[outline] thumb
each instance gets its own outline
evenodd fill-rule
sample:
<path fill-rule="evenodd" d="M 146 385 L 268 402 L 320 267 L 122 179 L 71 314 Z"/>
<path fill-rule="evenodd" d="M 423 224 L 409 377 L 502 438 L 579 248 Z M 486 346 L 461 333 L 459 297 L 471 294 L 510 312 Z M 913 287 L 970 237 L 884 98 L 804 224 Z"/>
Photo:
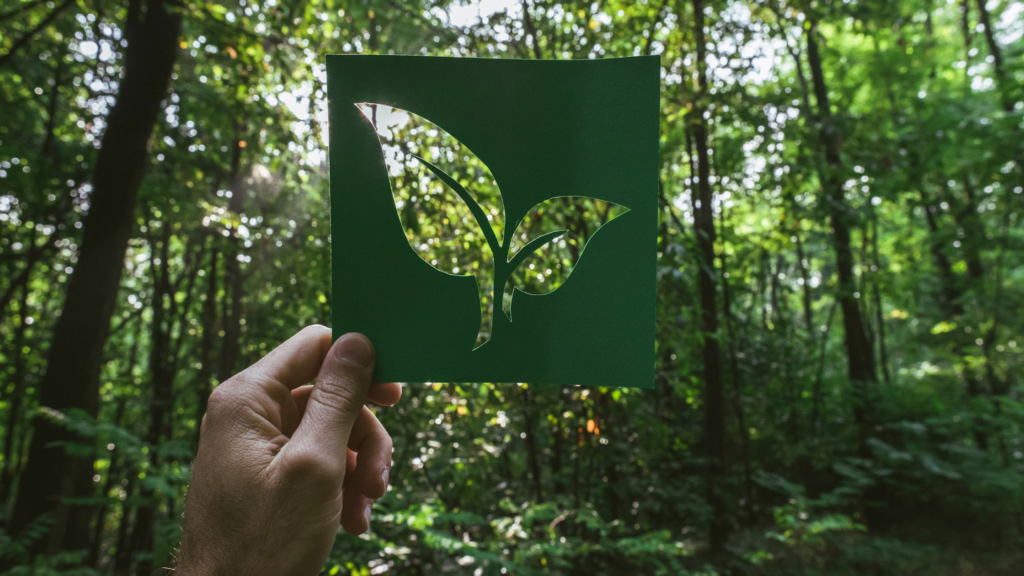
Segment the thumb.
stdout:
<path fill-rule="evenodd" d="M 289 443 L 298 445 L 299 452 L 316 453 L 320 458 L 330 459 L 343 470 L 347 454 L 346 449 L 352 428 L 363 410 L 375 365 L 375 353 L 372 345 L 366 337 L 357 333 L 350 333 L 342 336 L 333 344 L 322 365 L 302 419 Z"/>

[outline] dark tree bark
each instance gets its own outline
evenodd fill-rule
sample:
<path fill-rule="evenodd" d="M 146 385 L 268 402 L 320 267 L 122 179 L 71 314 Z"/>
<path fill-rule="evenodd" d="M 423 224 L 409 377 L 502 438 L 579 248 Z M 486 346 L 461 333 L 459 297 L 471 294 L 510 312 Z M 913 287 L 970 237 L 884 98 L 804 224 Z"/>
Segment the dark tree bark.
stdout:
<path fill-rule="evenodd" d="M 722 275 L 723 309 L 726 325 L 731 382 L 732 386 L 731 401 L 737 423 L 743 472 L 744 508 L 746 512 L 748 522 L 752 525 L 755 520 L 753 508 L 753 491 L 752 470 L 750 458 L 750 432 L 745 422 L 745 416 L 742 404 L 742 393 L 740 383 L 740 371 L 736 349 L 735 319 L 732 312 L 730 287 L 727 275 L 728 271 L 726 252 L 724 244 L 719 257 Z M 720 233 L 724 237 L 725 230 L 724 207 L 720 212 Z"/>
<path fill-rule="evenodd" d="M 535 435 L 535 431 L 534 412 L 532 404 L 532 390 L 528 388 L 521 391 L 520 395 L 522 403 L 524 422 L 524 430 L 526 434 L 525 440 L 534 488 L 535 496 L 537 503 L 544 503 L 543 489 L 542 471 L 537 450 L 537 445 Z"/>
<path fill-rule="evenodd" d="M 765 295 L 768 282 L 768 254 L 763 248 L 759 248 L 757 272 L 757 275 L 752 286 L 753 293 L 750 306 L 752 310 L 755 308 L 759 311 L 762 331 L 768 332 L 768 300 Z"/>
<path fill-rule="evenodd" d="M 972 40 L 970 25 L 970 7 L 969 0 L 960 0 L 960 4 L 959 8 L 961 15 L 960 25 L 963 38 L 965 61 L 969 59 L 969 51 Z M 970 66 L 965 66 L 965 72 L 969 67 Z"/>
<path fill-rule="evenodd" d="M 695 192 L 695 229 L 698 245 L 700 305 L 701 309 L 702 353 L 705 385 L 703 402 L 704 414 L 702 444 L 709 461 L 707 480 L 708 497 L 713 509 L 713 515 L 709 543 L 714 554 L 723 551 L 729 535 L 729 522 L 726 503 L 722 490 L 724 472 L 725 432 L 725 408 L 718 337 L 714 244 L 716 236 L 712 210 L 712 193 L 710 185 L 710 156 L 708 148 L 708 130 L 705 117 L 707 89 L 704 0 L 693 0 L 694 22 L 693 33 L 697 51 L 697 95 L 693 112 L 687 117 L 692 117 L 691 126 L 697 153 L 697 184 Z"/>
<path fill-rule="evenodd" d="M 565 423 L 563 415 L 565 411 L 564 390 L 558 389 L 558 401 L 555 405 L 555 424 L 552 430 L 553 441 L 552 445 L 551 468 L 552 487 L 556 497 L 564 493 L 565 487 L 563 470 Z"/>
<path fill-rule="evenodd" d="M 994 70 L 996 76 L 998 80 L 1002 80 L 1004 76 L 1002 51 L 995 38 L 985 0 L 976 0 L 979 13 L 979 21 L 983 28 L 983 31 L 989 51 L 993 58 Z M 1003 102 L 1004 110 L 1009 113 L 1013 111 L 1013 103 L 1006 99 L 1004 94 Z"/>
<path fill-rule="evenodd" d="M 808 62 L 812 77 L 817 104 L 817 115 L 820 125 L 820 138 L 825 157 L 822 178 L 826 205 L 834 235 L 833 242 L 839 279 L 839 304 L 843 315 L 844 339 L 848 363 L 848 376 L 852 383 L 855 396 L 853 404 L 854 419 L 861 431 L 862 443 L 865 439 L 868 416 L 868 385 L 876 381 L 876 376 L 871 346 L 867 339 L 863 320 L 855 296 L 856 286 L 853 270 L 854 258 L 852 249 L 850 227 L 855 214 L 845 199 L 841 174 L 842 165 L 840 155 L 840 133 L 832 117 L 817 41 L 817 24 L 812 22 L 806 33 Z"/>
<path fill-rule="evenodd" d="M 942 289 L 942 307 L 947 316 L 951 317 L 961 315 L 964 311 L 961 301 L 962 290 L 952 269 L 952 265 L 944 250 L 946 240 L 941 233 L 937 221 L 938 207 L 933 204 L 925 194 L 923 190 L 919 190 L 922 205 L 931 237 L 930 249 L 938 271 Z"/>
<path fill-rule="evenodd" d="M 979 21 L 983 27 L 983 31 L 989 51 L 993 59 L 993 66 L 1003 110 L 1007 114 L 1014 114 L 1015 104 L 1019 97 L 1014 97 L 1012 90 L 1015 86 L 1019 86 L 1013 79 L 1012 74 L 1008 77 L 1004 68 L 1002 50 L 995 38 L 985 0 L 976 0 L 979 12 Z M 1024 185 L 1024 146 L 1018 141 L 1014 151 L 1015 166 L 1014 168 Z"/>
<path fill-rule="evenodd" d="M 122 505 L 122 515 L 118 527 L 114 559 L 113 576 L 128 576 L 130 573 L 132 553 L 131 540 L 134 508 L 125 501 Z M 128 481 L 124 488 L 128 498 L 132 497 L 135 490 L 136 475 L 128 474 Z"/>
<path fill-rule="evenodd" d="M 809 275 L 809 261 L 805 258 L 801 236 L 801 232 L 798 228 L 794 233 L 798 262 L 798 266 L 800 271 L 802 283 L 802 301 L 806 325 L 810 341 L 814 340 L 816 335 L 815 330 L 812 303 L 811 289 Z"/>
<path fill-rule="evenodd" d="M 193 444 L 193 450 L 198 449 L 202 419 L 206 412 L 209 397 L 212 392 L 211 379 L 214 374 L 215 348 L 215 336 L 217 332 L 217 308 L 216 303 L 218 287 L 218 259 L 219 253 L 214 245 L 211 254 L 207 282 L 207 289 L 203 303 L 201 349 L 200 353 L 201 365 L 197 378 L 196 426 Z M 210 242 L 215 244 L 216 238 L 211 236 Z"/>
<path fill-rule="evenodd" d="M 173 297 L 169 275 L 169 261 L 170 227 L 165 221 L 162 236 L 159 241 L 151 240 L 150 245 L 154 287 L 152 298 L 152 317 L 150 327 L 150 345 L 148 367 L 150 374 L 149 389 L 153 392 L 149 408 L 150 423 L 145 439 L 151 450 L 151 467 L 155 469 L 159 465 L 156 448 L 163 435 L 165 416 L 171 395 L 167 366 L 170 346 L 169 331 L 164 324 L 166 315 L 165 297 Z M 130 552 L 126 555 L 130 560 L 135 552 L 150 549 L 152 544 L 154 508 L 145 502 L 136 509 L 134 528 L 129 542 Z M 150 574 L 151 570 L 149 562 L 138 562 L 136 573 Z M 153 496 L 152 490 L 143 490 L 142 497 L 150 501 Z M 155 264 L 158 248 L 160 264 Z"/>
<path fill-rule="evenodd" d="M 986 233 L 984 227 L 978 218 L 973 189 L 968 175 L 964 174 L 963 196 L 961 204 L 949 196 L 948 184 L 943 180 L 942 188 L 947 200 L 955 205 L 952 212 L 956 226 L 958 230 L 967 271 L 966 285 L 969 295 L 972 291 L 975 297 L 983 295 L 985 290 L 985 271 L 981 261 L 979 245 L 984 241 Z M 955 352 L 961 359 L 961 374 L 969 398 L 976 398 L 982 395 L 982 375 L 973 370 L 964 357 L 969 354 L 966 349 L 969 344 L 962 340 L 963 334 L 956 337 Z M 973 435 L 977 446 L 982 450 L 988 450 L 988 436 L 979 421 L 973 425 Z M 960 313 L 964 313 L 964 306 L 958 301 L 963 298 L 964 292 L 958 284 L 956 288 L 957 303 L 953 309 Z M 987 365 L 991 364 L 987 361 L 987 351 L 983 348 Z"/>
<path fill-rule="evenodd" d="M 125 71 L 115 106 L 109 116 L 92 183 L 91 206 L 85 222 L 77 267 L 69 282 L 66 299 L 50 347 L 48 368 L 40 386 L 40 404 L 58 410 L 80 408 L 95 416 L 98 410 L 98 386 L 102 354 L 120 281 L 126 247 L 134 224 L 135 199 L 147 162 L 147 145 L 170 79 L 177 51 L 180 16 L 168 9 L 164 0 L 149 0 L 143 11 L 142 0 L 129 2 L 125 36 L 129 43 L 125 53 Z M 16 535 L 41 514 L 53 513 L 54 521 L 48 537 L 35 545 L 35 553 L 88 547 L 91 507 L 62 505 L 62 497 L 92 495 L 92 462 L 87 459 L 69 457 L 57 443 L 75 440 L 71 432 L 47 420 L 37 421 L 26 468 L 11 519 L 10 532 Z"/>
<path fill-rule="evenodd" d="M 980 246 L 986 242 L 986 230 L 978 215 L 975 193 L 969 174 L 963 173 L 963 193 L 961 202 L 950 201 L 956 205 L 960 205 L 953 212 L 957 226 L 962 232 L 961 240 L 971 288 L 980 291 L 984 282 L 985 271 L 982 263 Z M 949 184 L 944 184 L 945 188 Z"/>
<path fill-rule="evenodd" d="M 243 276 L 238 258 L 240 254 L 241 241 L 235 229 L 228 241 L 230 246 L 225 252 L 225 291 L 223 319 L 224 333 L 219 366 L 217 375 L 218 381 L 223 382 L 233 376 L 240 354 L 241 325 L 243 309 L 242 303 L 243 293 Z M 233 148 L 230 179 L 231 183 L 231 196 L 228 207 L 233 214 L 240 215 L 243 210 L 246 191 L 241 173 L 241 158 L 243 146 L 241 136 L 235 139 Z M 240 127 L 239 134 L 244 133 Z"/>
<path fill-rule="evenodd" d="M 776 264 L 773 270 L 766 250 L 764 253 L 765 262 L 770 276 L 769 281 L 769 286 L 771 309 L 771 322 L 774 328 L 776 325 L 782 328 L 784 324 L 784 320 L 782 316 L 779 295 L 780 290 L 779 281 L 779 275 L 781 271 L 782 259 L 781 254 L 777 255 Z"/>
<path fill-rule="evenodd" d="M 89 551 L 85 565 L 99 568 L 100 551 L 102 544 L 106 518 L 109 510 L 109 503 L 105 500 L 97 509 L 92 538 Z M 99 495 L 103 499 L 109 498 L 109 494 L 122 475 L 121 466 L 121 452 L 115 452 L 112 456 L 106 479 Z M 118 398 L 118 402 L 114 417 L 114 425 L 123 426 L 124 415 L 127 405 L 127 395 L 122 395 Z M 138 341 L 136 340 L 132 346 L 129 358 L 128 367 L 126 371 L 126 379 L 130 386 L 133 379 L 132 375 L 137 357 Z"/>
<path fill-rule="evenodd" d="M 830 308 L 821 338 L 818 369 L 812 388 L 812 408 L 811 421 L 812 429 L 817 432 L 820 427 L 820 416 L 822 408 L 822 387 L 825 365 L 829 332 L 833 321 L 838 301 L 834 301 Z"/>
<path fill-rule="evenodd" d="M 182 273 L 173 284 L 170 277 L 170 225 L 165 223 L 160 248 L 160 266 L 154 266 L 154 279 L 153 314 L 151 327 L 149 368 L 151 373 L 151 389 L 153 394 L 150 405 L 150 425 L 145 439 L 150 448 L 150 470 L 158 470 L 162 463 L 157 448 L 172 428 L 169 418 L 173 415 L 173 385 L 185 329 L 187 315 L 199 264 L 202 260 L 202 246 L 196 255 L 194 267 L 191 262 L 189 246 L 185 246 Z M 133 552 L 151 552 L 153 547 L 156 512 L 156 494 L 151 488 L 142 491 L 143 499 L 148 503 L 138 506 L 130 545 Z M 136 576 L 149 576 L 153 571 L 153 558 L 149 555 L 136 563 L 135 572 Z M 181 280 L 187 277 L 188 281 L 184 289 L 186 297 L 181 306 L 181 315 L 177 314 L 178 305 L 174 297 Z M 179 326 L 178 339 L 174 342 L 175 323 Z"/>
<path fill-rule="evenodd" d="M 878 247 L 878 222 L 877 217 L 872 211 L 872 230 L 871 243 L 874 271 L 871 276 L 872 280 L 872 294 L 875 309 L 878 339 L 879 363 L 881 367 L 884 381 L 886 384 L 890 383 L 890 375 L 888 367 L 888 352 L 886 344 L 886 334 L 880 289 L 878 285 L 877 276 L 881 270 L 881 266 Z"/>
<path fill-rule="evenodd" d="M 532 20 L 529 3 L 525 0 L 523 0 L 522 5 L 524 27 L 529 36 L 532 43 L 532 47 L 534 58 L 539 60 L 543 58 L 543 54 L 539 45 L 537 30 Z"/>

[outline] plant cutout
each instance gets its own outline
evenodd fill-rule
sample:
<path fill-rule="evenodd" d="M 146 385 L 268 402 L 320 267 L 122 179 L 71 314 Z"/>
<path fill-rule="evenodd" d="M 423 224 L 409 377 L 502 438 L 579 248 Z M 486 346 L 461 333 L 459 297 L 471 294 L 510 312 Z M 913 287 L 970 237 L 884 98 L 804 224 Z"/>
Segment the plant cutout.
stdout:
<path fill-rule="evenodd" d="M 508 322 L 512 321 L 512 303 L 516 291 L 539 295 L 552 293 L 567 281 L 593 235 L 608 222 L 628 212 L 628 208 L 603 200 L 580 196 L 556 197 L 537 204 L 512 227 L 505 227 L 503 202 L 499 186 L 485 164 L 463 144 L 433 123 L 411 112 L 379 104 L 360 103 L 356 105 L 373 126 L 381 145 L 397 210 L 411 248 L 424 260 L 440 271 L 454 275 L 474 275 L 478 286 L 481 314 L 481 323 L 474 350 L 489 342 L 501 322 L 495 320 L 494 309 L 502 310 Z"/>

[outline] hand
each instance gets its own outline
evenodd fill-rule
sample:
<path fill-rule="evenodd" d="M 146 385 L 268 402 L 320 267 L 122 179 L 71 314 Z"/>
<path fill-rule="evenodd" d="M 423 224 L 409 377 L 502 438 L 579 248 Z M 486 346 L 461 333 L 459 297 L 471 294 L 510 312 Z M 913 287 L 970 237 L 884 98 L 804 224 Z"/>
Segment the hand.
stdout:
<path fill-rule="evenodd" d="M 345 334 L 332 345 L 330 329 L 316 325 L 303 330 L 255 364 L 217 387 L 210 397 L 185 508 L 185 519 L 177 571 L 180 576 L 227 575 L 317 575 L 327 557 L 340 525 L 350 534 L 361 534 L 369 528 L 372 501 L 386 493 L 392 454 L 392 440 L 364 401 L 391 406 L 402 396 L 399 384 L 370 384 L 376 357 L 370 341 L 360 334 Z"/>

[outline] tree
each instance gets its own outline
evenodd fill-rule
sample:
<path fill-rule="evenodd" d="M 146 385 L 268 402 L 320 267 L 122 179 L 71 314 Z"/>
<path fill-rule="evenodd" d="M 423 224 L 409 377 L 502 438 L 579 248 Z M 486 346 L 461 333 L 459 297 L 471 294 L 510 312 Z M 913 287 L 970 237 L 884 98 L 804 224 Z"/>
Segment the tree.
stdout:
<path fill-rule="evenodd" d="M 853 409 L 854 419 L 861 428 L 862 437 L 866 432 L 865 428 L 868 422 L 869 398 L 869 385 L 877 380 L 872 348 L 867 339 L 858 301 L 859 294 L 854 283 L 854 263 L 851 230 L 855 217 L 846 200 L 842 182 L 842 162 L 840 156 L 841 134 L 839 126 L 834 122 L 818 46 L 818 24 L 812 21 L 806 32 L 807 54 L 817 106 L 817 119 L 819 123 L 820 143 L 826 160 L 821 173 L 824 191 L 822 201 L 826 205 L 833 234 L 833 245 L 839 280 L 838 285 L 838 298 L 843 316 L 844 337 L 847 359 L 848 375 L 854 386 L 855 394 Z"/>
<path fill-rule="evenodd" d="M 162 0 L 132 0 L 127 8 L 125 74 L 110 116 L 93 177 L 93 190 L 78 262 L 69 284 L 65 303 L 54 333 L 48 369 L 40 386 L 40 404 L 58 410 L 79 408 L 94 416 L 98 411 L 98 384 L 102 354 L 123 268 L 124 254 L 132 229 L 136 195 L 147 163 L 147 146 L 160 105 L 166 93 L 178 47 L 180 17 Z M 9 528 L 16 534 L 42 514 L 55 514 L 48 543 L 39 550 L 80 549 L 88 544 L 90 512 L 86 508 L 59 504 L 62 497 L 91 494 L 92 468 L 87 461 L 70 456 L 58 443 L 74 441 L 74 435 L 54 421 L 39 419 L 36 423 L 28 459 Z M 81 334 L 92 335 L 83 341 Z"/>
<path fill-rule="evenodd" d="M 715 243 L 716 237 L 712 206 L 713 200 L 710 182 L 710 156 L 705 104 L 708 87 L 706 68 L 705 7 L 703 0 L 693 0 L 693 32 L 697 55 L 696 67 L 697 83 L 691 126 L 697 153 L 697 173 L 693 204 L 698 250 L 701 331 L 704 386 L 704 423 L 702 443 L 710 462 L 707 478 L 709 497 L 714 513 L 709 536 L 711 549 L 717 552 L 723 551 L 727 540 L 729 523 L 722 484 L 725 450 L 725 406 L 722 380 L 716 297 Z"/>

